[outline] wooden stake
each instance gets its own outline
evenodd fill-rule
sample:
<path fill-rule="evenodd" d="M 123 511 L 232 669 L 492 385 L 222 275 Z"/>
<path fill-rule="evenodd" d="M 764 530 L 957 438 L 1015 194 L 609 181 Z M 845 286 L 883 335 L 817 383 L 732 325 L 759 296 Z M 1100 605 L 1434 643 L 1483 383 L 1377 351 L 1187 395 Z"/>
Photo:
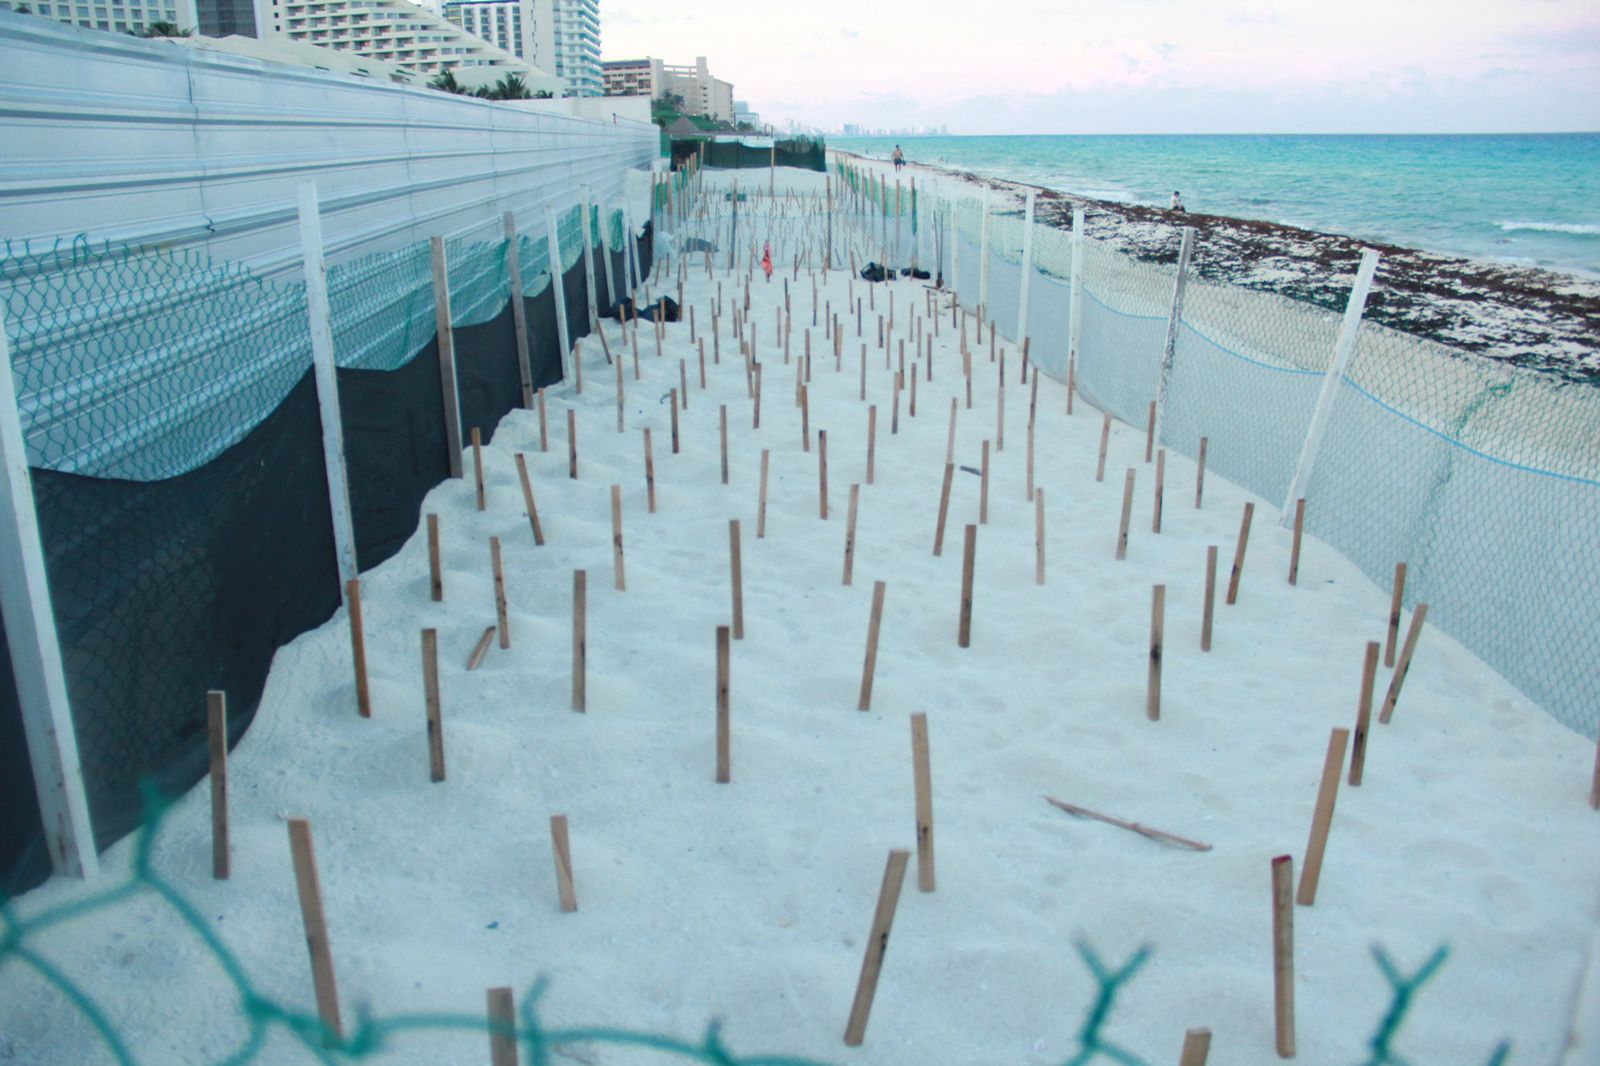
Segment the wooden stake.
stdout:
<path fill-rule="evenodd" d="M 762 391 L 762 375 L 763 365 L 758 363 L 754 368 L 753 425 L 753 429 L 760 429 L 760 418 Z"/>
<path fill-rule="evenodd" d="M 809 453 L 810 447 L 809 412 L 809 390 L 807 386 L 802 385 L 799 392 L 799 399 L 801 414 L 802 444 L 802 451 Z"/>
<path fill-rule="evenodd" d="M 430 570 L 430 597 L 433 602 L 443 602 L 443 593 L 439 517 L 434 513 L 428 513 L 427 518 L 428 542 Z"/>
<path fill-rule="evenodd" d="M 619 361 L 616 365 L 616 398 L 615 402 L 617 431 L 620 435 L 624 431 L 625 427 L 624 407 L 625 403 L 625 388 L 622 364 Z"/>
<path fill-rule="evenodd" d="M 679 399 L 676 390 L 672 390 L 670 398 L 670 430 L 672 450 L 672 454 L 679 454 L 680 448 L 679 417 Z"/>
<path fill-rule="evenodd" d="M 860 484 L 852 484 L 850 489 L 844 557 L 842 585 L 849 586 L 852 582 L 853 561 L 854 555 L 859 492 Z"/>
<path fill-rule="evenodd" d="M 491 1056 L 491 1066 L 518 1066 L 518 1049 L 513 992 L 510 987 L 500 987 L 487 990 L 487 1009 Z"/>
<path fill-rule="evenodd" d="M 226 693 L 221 691 L 212 690 L 207 692 L 207 716 L 212 832 L 213 878 L 219 880 L 229 880 L 231 869 L 231 858 L 228 798 Z"/>
<path fill-rule="evenodd" d="M 501 543 L 499 537 L 490 537 L 492 571 L 495 596 L 499 644 L 502 649 L 508 649 L 510 645 L 508 611 L 502 562 Z"/>
<path fill-rule="evenodd" d="M 613 533 L 614 559 L 614 588 L 619 591 L 625 591 L 624 554 L 622 526 L 621 492 L 619 484 L 611 486 L 611 506 Z"/>
<path fill-rule="evenodd" d="M 323 1044 L 327 1047 L 337 1046 L 343 1037 L 337 988 L 310 823 L 304 818 L 290 818 L 288 822 L 288 832 L 305 937 L 308 948 L 319 1018 L 323 1029 Z"/>
<path fill-rule="evenodd" d="M 476 669 L 481 663 L 493 641 L 497 632 L 497 626 L 490 624 L 484 631 L 469 657 L 465 669 L 470 672 Z"/>
<path fill-rule="evenodd" d="M 1292 856 L 1282 855 L 1271 860 L 1272 888 L 1274 990 L 1276 1048 L 1280 1058 L 1293 1058 L 1296 1052 L 1295 1029 L 1293 907 L 1291 900 L 1291 887 L 1293 879 Z"/>
<path fill-rule="evenodd" d="M 1407 634 L 1383 704 L 1379 719 L 1380 723 L 1387 724 L 1390 720 L 1410 666 L 1413 654 L 1428 612 L 1428 604 L 1419 602 L 1415 607 Z"/>
<path fill-rule="evenodd" d="M 515 459 L 523 492 L 525 504 L 529 517 L 536 546 L 542 546 L 545 542 L 524 457 L 522 453 L 516 453 Z"/>
<path fill-rule="evenodd" d="M 1179 1066 L 1206 1066 L 1211 1039 L 1211 1030 L 1204 1028 L 1186 1030 Z"/>
<path fill-rule="evenodd" d="M 1099 449 L 1099 455 L 1097 464 L 1096 477 L 1097 482 L 1103 481 L 1111 424 L 1111 415 L 1107 413 L 1104 417 Z"/>
<path fill-rule="evenodd" d="M 1172 844 L 1196 851 L 1203 852 L 1212 850 L 1212 845 L 1146 826 L 1066 802 L 1051 796 L 1043 798 L 1052 805 L 1076 816 L 1085 817 L 1134 832 L 1156 841 Z"/>
<path fill-rule="evenodd" d="M 371 706 L 365 646 L 363 617 L 360 596 L 360 579 L 352 579 L 346 583 L 346 594 L 358 709 L 359 715 L 364 718 L 371 718 Z M 436 521 L 429 530 L 436 535 Z"/>
<path fill-rule="evenodd" d="M 939 507 L 933 551 L 934 557 L 941 555 L 954 471 L 954 463 L 946 461 Z"/>
<path fill-rule="evenodd" d="M 578 449 L 576 435 L 575 409 L 569 408 L 567 412 L 567 425 L 569 445 L 569 478 L 578 479 Z"/>
<path fill-rule="evenodd" d="M 868 411 L 867 453 L 866 464 L 866 483 L 870 485 L 874 483 L 876 413 L 876 408 L 873 404 Z"/>
<path fill-rule="evenodd" d="M 958 644 L 961 648 L 970 646 L 971 619 L 972 615 L 975 553 L 977 526 L 969 523 L 965 528 L 960 615 L 958 635 Z"/>
<path fill-rule="evenodd" d="M 757 533 L 758 539 L 764 538 L 767 503 L 767 493 L 770 449 L 763 449 L 761 459 Z"/>
<path fill-rule="evenodd" d="M 1034 477 L 1035 439 L 1034 427 L 1031 422 L 1027 428 L 1026 461 L 1026 496 L 1029 501 L 1033 500 L 1035 491 Z M 1034 380 L 1037 381 L 1037 373 Z"/>
<path fill-rule="evenodd" d="M 826 430 L 818 430 L 820 514 L 821 520 L 827 520 L 828 514 Z"/>
<path fill-rule="evenodd" d="M 657 508 L 655 475 L 654 474 L 651 429 L 647 426 L 643 431 L 644 453 L 647 494 L 647 513 L 655 513 Z"/>
<path fill-rule="evenodd" d="M 700 338 L 698 345 L 699 384 L 702 391 L 706 390 L 705 353 L 705 345 L 704 338 Z M 684 402 L 686 406 L 687 401 L 685 397 Z"/>
<path fill-rule="evenodd" d="M 486 510 L 486 495 L 481 450 L 481 435 L 479 427 L 473 427 L 470 432 L 470 436 L 474 461 L 477 510 L 481 512 Z"/>
<path fill-rule="evenodd" d="M 1398 562 L 1395 568 L 1384 653 L 1384 667 L 1394 667 L 1398 633 L 1400 623 L 1407 569 L 1406 562 Z"/>
<path fill-rule="evenodd" d="M 1288 578 L 1288 583 L 1292 586 L 1297 584 L 1298 570 L 1302 543 L 1306 501 L 1304 497 L 1297 499 Z"/>
<path fill-rule="evenodd" d="M 545 397 L 545 389 L 541 388 L 538 393 L 538 406 L 540 421 L 540 452 L 548 452 L 548 430 Z"/>
<path fill-rule="evenodd" d="M 997 431 L 996 440 L 996 451 L 1003 451 L 1005 415 L 1005 384 L 1003 370 L 1003 355 L 1001 355 L 1000 373 L 997 385 L 996 427 Z"/>
<path fill-rule="evenodd" d="M 844 1038 L 845 1044 L 854 1047 L 862 1044 L 886 950 L 910 852 L 902 848 L 890 851 L 865 952 L 861 971 Z"/>
<path fill-rule="evenodd" d="M 1045 581 L 1045 528 L 1044 489 L 1040 488 L 1035 492 L 1036 528 L 1035 532 L 1036 548 L 1036 585 L 1043 585 Z M 1037 380 L 1037 372 L 1034 379 Z"/>
<path fill-rule="evenodd" d="M 1126 475 L 1118 538 L 1114 557 L 1118 560 L 1126 560 L 1129 538 L 1129 529 L 1136 475 L 1136 468 L 1128 468 Z"/>
<path fill-rule="evenodd" d="M 586 712 L 586 665 L 587 661 L 586 624 L 587 614 L 586 599 L 587 574 L 585 570 L 575 570 L 573 577 L 573 654 L 572 677 L 572 705 L 575 712 Z"/>
<path fill-rule="evenodd" d="M 871 698 L 881 623 L 882 610 L 886 589 L 886 582 L 880 580 L 875 582 L 870 615 L 862 680 L 857 710 L 866 711 L 870 709 Z"/>
<path fill-rule="evenodd" d="M 1235 605 L 1244 562 L 1247 544 L 1254 508 L 1253 502 L 1247 502 L 1244 506 L 1239 534 L 1225 602 L 1229 605 Z"/>
<path fill-rule="evenodd" d="M 725 485 L 729 483 L 728 433 L 727 424 L 727 409 L 725 404 L 719 406 L 720 440 L 721 468 L 721 483 Z"/>
<path fill-rule="evenodd" d="M 990 460 L 990 441 L 986 439 L 982 442 L 981 457 L 980 496 L 979 523 L 986 524 L 987 520 L 989 488 Z"/>
<path fill-rule="evenodd" d="M 1208 653 L 1211 649 L 1218 554 L 1218 546 L 1207 546 L 1206 576 L 1201 639 L 1201 650 Z"/>
<path fill-rule="evenodd" d="M 736 520 L 729 520 L 729 531 L 732 611 L 732 635 L 734 639 L 743 639 L 744 635 L 742 600 L 742 567 L 740 522 Z"/>
<path fill-rule="evenodd" d="M 575 912 L 578 908 L 574 885 L 568 833 L 568 824 L 566 815 L 553 815 L 550 822 L 556 877 L 561 910 L 566 913 Z"/>
<path fill-rule="evenodd" d="M 1196 481 L 1195 508 L 1200 509 L 1202 505 L 1203 490 L 1207 450 L 1208 438 L 1203 435 L 1200 439 Z"/>
<path fill-rule="evenodd" d="M 717 722 L 716 745 L 716 782 L 729 783 L 731 779 L 730 758 L 730 712 L 729 708 L 730 692 L 730 631 L 728 626 L 717 626 L 716 631 L 716 710 Z"/>
<path fill-rule="evenodd" d="M 1155 535 L 1160 533 L 1163 509 L 1164 477 L 1165 469 L 1166 449 L 1158 449 L 1156 461 L 1155 489 L 1153 507 L 1152 531 Z"/>
<path fill-rule="evenodd" d="M 919 712 L 911 714 L 911 725 L 916 819 L 918 886 L 921 892 L 935 892 L 935 871 L 931 777 L 926 713 Z"/>
<path fill-rule="evenodd" d="M 1380 646 L 1375 641 L 1367 643 L 1358 704 L 1358 714 L 1354 732 L 1348 783 L 1351 787 L 1360 787 L 1363 778 L 1365 754 L 1370 722 L 1374 684 Z"/>
<path fill-rule="evenodd" d="M 1160 717 L 1161 685 L 1161 675 L 1163 648 L 1165 585 L 1155 585 L 1152 590 L 1149 657 L 1147 684 L 1147 718 L 1151 721 L 1158 721 Z"/>
<path fill-rule="evenodd" d="M 1152 459 L 1154 446 L 1154 435 L 1157 407 L 1156 401 L 1151 401 L 1148 408 L 1147 439 L 1145 462 L 1149 463 Z"/>
<path fill-rule="evenodd" d="M 953 463 L 953 451 L 958 405 L 958 399 L 952 396 L 951 403 L 951 409 L 947 439 L 947 447 L 946 464 Z"/>
<path fill-rule="evenodd" d="M 430 759 L 430 780 L 436 783 L 446 780 L 437 656 L 437 629 L 422 629 L 422 662 L 425 696 L 427 731 Z"/>
<path fill-rule="evenodd" d="M 1344 757 L 1349 738 L 1349 730 L 1334 728 L 1331 733 L 1316 802 L 1311 830 L 1296 898 L 1297 904 L 1308 906 L 1314 904 L 1328 834 L 1331 826 Z"/>

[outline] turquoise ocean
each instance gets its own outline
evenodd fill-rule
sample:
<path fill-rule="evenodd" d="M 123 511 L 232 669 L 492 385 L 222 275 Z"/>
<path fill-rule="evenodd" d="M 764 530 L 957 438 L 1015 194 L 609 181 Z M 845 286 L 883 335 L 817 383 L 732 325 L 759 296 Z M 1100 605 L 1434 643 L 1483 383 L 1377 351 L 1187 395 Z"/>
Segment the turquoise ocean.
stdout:
<path fill-rule="evenodd" d="M 898 142 L 909 161 L 950 167 L 1105 200 L 1165 207 L 1179 190 L 1189 211 L 1262 220 L 1437 252 L 1600 277 L 1600 133 L 1496 135 L 1225 135 L 969 136 L 885 138 L 829 138 L 829 146 L 886 159 Z"/>

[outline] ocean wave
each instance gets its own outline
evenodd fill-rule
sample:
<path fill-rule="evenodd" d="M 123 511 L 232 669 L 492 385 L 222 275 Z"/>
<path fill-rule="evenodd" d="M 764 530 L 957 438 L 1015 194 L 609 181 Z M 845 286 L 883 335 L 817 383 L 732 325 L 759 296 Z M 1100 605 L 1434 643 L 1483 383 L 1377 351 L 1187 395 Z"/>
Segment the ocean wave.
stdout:
<path fill-rule="evenodd" d="M 1497 223 L 1503 232 L 1526 231 L 1546 232 L 1585 236 L 1600 236 L 1600 224 L 1588 223 L 1563 223 L 1541 222 L 1503 221 Z"/>

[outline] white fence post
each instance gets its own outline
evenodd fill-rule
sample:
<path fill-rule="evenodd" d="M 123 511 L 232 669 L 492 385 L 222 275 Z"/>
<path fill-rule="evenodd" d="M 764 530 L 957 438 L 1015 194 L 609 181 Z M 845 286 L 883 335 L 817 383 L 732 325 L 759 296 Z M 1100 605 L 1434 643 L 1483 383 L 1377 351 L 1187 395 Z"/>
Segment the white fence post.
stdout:
<path fill-rule="evenodd" d="M 447 459 L 451 478 L 463 478 L 463 443 L 460 427 L 459 391 L 456 378 L 446 250 L 443 236 L 435 236 L 430 239 L 436 318 L 437 344 L 440 369 L 442 402 L 445 422 Z"/>
<path fill-rule="evenodd" d="M 1035 192 L 1030 189 L 1026 195 L 1018 317 L 1018 324 L 1014 340 L 1019 346 L 1023 345 L 1028 335 L 1028 320 L 1031 276 L 1033 271 L 1033 230 L 1035 214 Z"/>
<path fill-rule="evenodd" d="M 520 240 L 517 232 L 514 212 L 506 211 L 503 217 L 505 234 L 507 241 L 507 263 L 520 379 L 524 409 L 531 409 L 533 405 L 533 392 L 529 346 L 525 317 L 526 313 L 520 267 Z"/>
<path fill-rule="evenodd" d="M 1153 439 L 1158 445 L 1162 440 L 1162 431 L 1179 327 L 1181 319 L 1185 286 L 1192 254 L 1195 231 L 1193 227 L 1183 227 L 1174 293 L 1160 367 Z"/>
<path fill-rule="evenodd" d="M 339 581 L 342 604 L 347 584 L 358 576 L 339 399 L 318 197 L 314 181 L 298 185 L 298 207 L 312 353 L 323 438 L 323 449 Z"/>
<path fill-rule="evenodd" d="M 596 281 L 594 268 L 593 245 L 593 208 L 589 187 L 584 185 L 582 204 L 583 217 L 582 231 L 588 313 L 591 331 L 598 333 L 600 328 L 597 311 Z"/>
<path fill-rule="evenodd" d="M 598 200 L 601 255 L 603 270 L 607 282 L 609 309 L 617 306 L 620 297 L 615 280 L 611 249 L 609 247 L 609 234 L 611 218 L 606 200 L 602 197 Z M 626 276 L 626 259 L 623 272 Z"/>
<path fill-rule="evenodd" d="M 1068 370 L 1068 382 L 1075 382 L 1075 369 L 1080 349 L 1082 318 L 1083 266 L 1084 208 L 1074 206 L 1073 215 L 1071 253 L 1070 284 Z"/>
<path fill-rule="evenodd" d="M 631 264 L 632 283 L 628 294 L 637 302 L 642 288 L 645 301 L 648 302 L 648 291 L 645 287 L 645 279 L 642 272 L 642 260 L 634 227 L 628 195 L 625 189 L 622 198 L 622 207 L 624 227 L 624 249 Z"/>
<path fill-rule="evenodd" d="M 1338 393 L 1338 387 L 1353 357 L 1355 341 L 1379 259 L 1379 252 L 1365 248 L 1349 299 L 1332 361 L 1322 384 L 1303 447 L 1280 514 L 1280 525 L 1288 527 L 1297 500 L 1305 496 L 1315 463 Z"/>
<path fill-rule="evenodd" d="M 67 692 L 17 401 L 9 343 L 0 314 L 0 604 L 47 847 L 55 873 L 90 878 L 99 870 L 86 792 Z"/>
<path fill-rule="evenodd" d="M 985 186 L 982 203 L 980 266 L 978 304 L 980 315 L 988 317 L 990 266 L 991 202 L 989 188 Z"/>
<path fill-rule="evenodd" d="M 568 322 L 563 269 L 562 265 L 557 222 L 554 207 L 547 204 L 545 209 L 548 233 L 547 248 L 561 349 L 561 359 L 564 378 L 569 381 L 573 380 L 573 369 L 571 365 L 571 340 Z"/>

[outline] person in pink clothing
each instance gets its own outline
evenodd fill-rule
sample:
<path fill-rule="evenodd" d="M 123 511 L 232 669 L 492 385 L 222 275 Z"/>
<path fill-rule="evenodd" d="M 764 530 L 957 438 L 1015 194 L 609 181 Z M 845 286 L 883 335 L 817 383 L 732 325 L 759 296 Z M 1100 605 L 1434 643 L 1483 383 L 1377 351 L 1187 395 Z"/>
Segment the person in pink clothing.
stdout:
<path fill-rule="evenodd" d="M 770 242 L 764 242 L 764 246 L 763 257 L 761 263 L 766 276 L 769 282 L 773 273 L 773 265 L 770 247 Z"/>

